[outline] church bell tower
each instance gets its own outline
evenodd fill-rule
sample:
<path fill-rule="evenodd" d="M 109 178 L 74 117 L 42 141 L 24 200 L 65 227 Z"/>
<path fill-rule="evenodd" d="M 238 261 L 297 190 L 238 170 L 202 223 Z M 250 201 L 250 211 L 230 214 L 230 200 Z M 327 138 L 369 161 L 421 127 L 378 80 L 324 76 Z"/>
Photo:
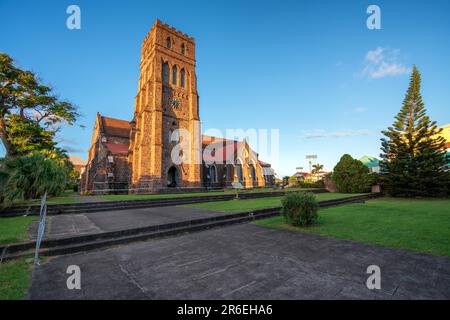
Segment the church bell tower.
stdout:
<path fill-rule="evenodd" d="M 130 180 L 133 192 L 138 193 L 153 192 L 167 188 L 179 188 L 200 187 L 201 183 L 200 173 L 201 159 L 201 139 L 195 66 L 195 44 L 194 39 L 157 20 L 144 40 L 141 51 L 140 74 L 138 92 L 135 101 L 135 110 L 131 128 L 129 160 L 132 170 Z M 181 163 L 173 158 L 173 149 L 181 142 L 190 149 L 179 152 L 179 157 L 183 159 Z M 176 133 L 180 131 L 186 134 L 180 136 Z"/>

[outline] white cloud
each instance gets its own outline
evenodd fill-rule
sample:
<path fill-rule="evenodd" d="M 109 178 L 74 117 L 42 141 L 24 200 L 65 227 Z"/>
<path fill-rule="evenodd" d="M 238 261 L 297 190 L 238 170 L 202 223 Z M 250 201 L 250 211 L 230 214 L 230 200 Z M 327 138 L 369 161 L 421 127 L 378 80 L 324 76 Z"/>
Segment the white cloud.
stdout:
<path fill-rule="evenodd" d="M 317 139 L 338 138 L 344 137 L 359 136 L 367 136 L 371 134 L 372 133 L 368 130 L 364 129 L 353 130 L 351 129 L 347 130 L 343 130 L 331 132 L 321 129 L 316 129 L 305 133 L 304 138 L 307 139 Z"/>
<path fill-rule="evenodd" d="M 63 145 L 62 148 L 67 151 L 67 152 L 72 153 L 87 152 L 88 151 L 82 148 L 74 147 L 66 145 Z"/>
<path fill-rule="evenodd" d="M 364 107 L 358 107 L 353 110 L 357 113 L 362 113 L 366 111 L 367 109 Z"/>
<path fill-rule="evenodd" d="M 364 66 L 362 73 L 363 75 L 373 79 L 381 78 L 389 76 L 395 76 L 407 74 L 411 73 L 411 68 L 404 66 L 400 61 L 400 50 L 398 49 L 392 50 L 380 47 L 379 47 L 374 50 L 368 51 L 363 62 Z"/>

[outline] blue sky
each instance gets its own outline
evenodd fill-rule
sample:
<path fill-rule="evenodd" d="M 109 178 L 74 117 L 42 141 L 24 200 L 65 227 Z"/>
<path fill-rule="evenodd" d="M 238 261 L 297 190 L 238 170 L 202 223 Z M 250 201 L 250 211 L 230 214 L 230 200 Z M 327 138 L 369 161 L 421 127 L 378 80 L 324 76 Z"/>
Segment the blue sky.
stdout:
<path fill-rule="evenodd" d="M 280 162 L 275 169 L 280 176 L 294 173 L 297 166 L 307 167 L 305 155 L 314 153 L 327 170 L 331 170 L 342 154 L 347 153 L 358 158 L 364 155 L 379 156 L 381 131 L 391 124 L 401 105 L 409 80 L 408 70 L 416 63 L 423 75 L 422 94 L 430 116 L 442 125 L 450 122 L 450 93 L 448 89 L 450 46 L 450 1 L 249 1 L 77 1 L 14 1 L 0 0 L 0 50 L 12 56 L 20 67 L 36 71 L 45 84 L 51 84 L 59 95 L 77 105 L 83 114 L 81 121 L 87 128 L 64 127 L 60 135 L 60 144 L 72 153 L 87 158 L 96 112 L 113 117 L 128 119 L 132 117 L 139 73 L 140 46 L 144 37 L 157 18 L 196 38 L 198 90 L 200 95 L 200 113 L 203 131 L 210 128 L 280 129 Z M 382 15 L 382 30 L 369 30 L 366 26 L 366 10 L 369 4 L 379 4 Z M 66 29 L 66 9 L 71 3 L 81 7 L 82 30 Z"/>

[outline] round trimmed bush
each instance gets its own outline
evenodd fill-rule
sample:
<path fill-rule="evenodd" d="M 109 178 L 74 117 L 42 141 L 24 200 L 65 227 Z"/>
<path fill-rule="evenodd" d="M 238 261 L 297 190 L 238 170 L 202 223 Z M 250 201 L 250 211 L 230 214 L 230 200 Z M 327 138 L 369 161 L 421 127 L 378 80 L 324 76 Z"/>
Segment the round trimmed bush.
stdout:
<path fill-rule="evenodd" d="M 309 192 L 297 192 L 288 194 L 282 199 L 282 208 L 281 212 L 285 218 L 286 223 L 296 226 L 308 226 L 313 224 L 317 221 L 318 217 L 318 211 L 319 205 L 313 193 Z"/>

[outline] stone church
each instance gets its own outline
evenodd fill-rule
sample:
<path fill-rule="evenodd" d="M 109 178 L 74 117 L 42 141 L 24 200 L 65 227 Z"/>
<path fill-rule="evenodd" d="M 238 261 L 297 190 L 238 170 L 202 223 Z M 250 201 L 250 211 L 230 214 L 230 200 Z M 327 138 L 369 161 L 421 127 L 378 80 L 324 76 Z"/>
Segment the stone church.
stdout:
<path fill-rule="evenodd" d="M 81 177 L 81 192 L 98 194 L 117 193 L 148 193 L 181 190 L 201 190 L 207 188 L 231 188 L 233 182 L 239 182 L 246 188 L 271 186 L 275 180 L 270 165 L 259 160 L 258 155 L 250 147 L 246 140 L 240 141 L 201 135 L 199 113 L 199 98 L 197 90 L 195 47 L 194 39 L 157 20 L 145 38 L 141 48 L 140 76 L 135 104 L 134 116 L 131 122 L 107 117 L 97 114 L 91 146 L 89 150 L 88 161 Z"/>

